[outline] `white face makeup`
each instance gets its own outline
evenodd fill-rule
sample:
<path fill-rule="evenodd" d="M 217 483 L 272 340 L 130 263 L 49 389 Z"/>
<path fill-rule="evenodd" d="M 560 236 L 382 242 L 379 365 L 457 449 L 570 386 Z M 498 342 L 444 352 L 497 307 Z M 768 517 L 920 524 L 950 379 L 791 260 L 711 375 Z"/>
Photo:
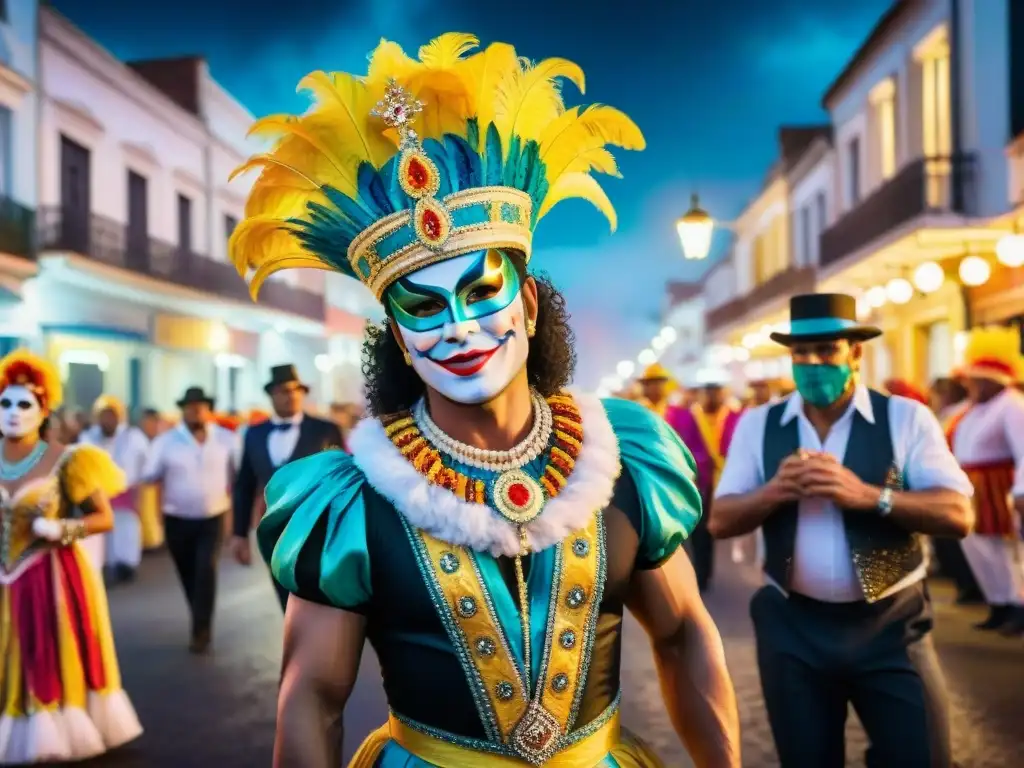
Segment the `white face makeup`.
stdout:
<path fill-rule="evenodd" d="M 526 317 L 517 273 L 507 256 L 496 250 L 469 254 L 426 267 L 403 278 L 389 289 L 388 301 L 415 370 L 427 385 L 454 402 L 476 404 L 487 402 L 501 393 L 526 364 L 529 348 L 526 330 Z"/>
<path fill-rule="evenodd" d="M 26 387 L 19 385 L 10 385 L 0 392 L 0 432 L 5 436 L 20 438 L 33 433 L 37 433 L 41 426 L 45 416 L 35 395 Z"/>

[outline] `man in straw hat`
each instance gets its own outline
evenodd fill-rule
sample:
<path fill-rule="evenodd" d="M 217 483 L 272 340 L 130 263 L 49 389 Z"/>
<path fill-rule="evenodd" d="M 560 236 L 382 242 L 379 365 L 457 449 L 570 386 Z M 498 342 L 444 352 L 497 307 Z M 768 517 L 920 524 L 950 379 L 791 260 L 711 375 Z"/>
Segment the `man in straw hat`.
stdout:
<path fill-rule="evenodd" d="M 81 442 L 94 445 L 105 451 L 125 474 L 127 483 L 125 491 L 110 500 L 115 519 L 113 530 L 105 536 L 105 563 L 109 578 L 116 583 L 132 580 L 141 561 L 142 551 L 142 540 L 137 493 L 150 443 L 141 430 L 128 424 L 126 410 L 122 402 L 111 395 L 103 395 L 92 405 L 95 423 L 84 431 L 80 438 Z M 102 542 L 102 537 L 91 537 Z"/>
<path fill-rule="evenodd" d="M 973 484 L 976 522 L 973 534 L 962 540 L 963 552 L 990 608 L 990 615 L 976 627 L 1012 635 L 1024 634 L 1024 549 L 1020 537 L 1020 514 L 1024 504 L 1024 397 L 1014 386 L 1022 369 L 1019 332 L 1011 328 L 982 328 L 971 332 L 964 353 L 963 374 L 970 404 L 954 416 L 947 427 L 954 453 Z"/>
<path fill-rule="evenodd" d="M 934 414 L 919 402 L 870 390 L 858 381 L 863 344 L 882 332 L 857 322 L 855 298 L 840 294 L 812 294 L 792 297 L 790 334 L 772 333 L 772 339 L 790 349 L 797 392 L 779 402 L 748 410 L 739 422 L 711 510 L 710 529 L 717 537 L 733 537 L 763 527 L 766 585 L 755 594 L 751 606 L 762 686 L 772 732 L 783 768 L 842 765 L 848 704 L 853 704 L 870 740 L 868 766 L 950 766 L 948 705 L 938 661 L 929 635 L 931 606 L 925 585 L 926 565 L 919 534 L 964 537 L 972 526 L 971 485 L 953 457 Z"/>
<path fill-rule="evenodd" d="M 670 398 L 677 385 L 670 373 L 659 363 L 655 362 L 647 367 L 637 380 L 641 396 L 639 402 L 664 418 L 669 405 Z"/>
<path fill-rule="evenodd" d="M 342 445 L 342 436 L 336 423 L 304 414 L 304 402 L 310 388 L 302 382 L 294 365 L 286 364 L 272 367 L 270 380 L 263 388 L 270 397 L 274 413 L 270 419 L 249 427 L 245 431 L 241 460 L 233 491 L 233 530 L 232 548 L 235 558 L 245 566 L 251 564 L 250 534 L 254 520 L 258 521 L 264 511 L 263 490 L 277 468 L 291 461 Z M 283 611 L 289 594 L 278 582 L 273 581 Z"/>
<path fill-rule="evenodd" d="M 204 654 L 210 647 L 216 591 L 217 568 L 225 526 L 225 515 L 231 508 L 230 494 L 232 462 L 235 441 L 233 433 L 215 424 L 212 419 L 214 400 L 200 387 L 189 387 L 177 405 L 182 411 L 182 423 L 157 437 L 152 443 L 143 475 L 145 482 L 159 483 L 166 543 L 176 567 L 188 605 L 192 622 L 190 652 Z"/>

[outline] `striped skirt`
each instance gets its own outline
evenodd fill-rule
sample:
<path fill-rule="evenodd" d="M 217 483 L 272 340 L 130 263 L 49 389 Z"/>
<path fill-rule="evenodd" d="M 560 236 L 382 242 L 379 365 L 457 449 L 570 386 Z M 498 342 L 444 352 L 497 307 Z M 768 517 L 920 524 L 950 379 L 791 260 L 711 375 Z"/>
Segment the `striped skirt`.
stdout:
<path fill-rule="evenodd" d="M 12 573 L 0 575 L 0 765 L 83 760 L 94 757 L 138 737 L 143 732 L 133 707 L 122 687 L 104 588 L 85 551 L 77 543 L 69 547 L 50 549 L 33 555 Z"/>
<path fill-rule="evenodd" d="M 1001 537 L 1013 537 L 1018 529 L 1015 511 L 1010 500 L 1015 474 L 1015 463 L 1011 460 L 980 464 L 964 465 L 963 469 L 974 487 L 973 503 L 976 517 L 974 533 L 978 535 Z"/>

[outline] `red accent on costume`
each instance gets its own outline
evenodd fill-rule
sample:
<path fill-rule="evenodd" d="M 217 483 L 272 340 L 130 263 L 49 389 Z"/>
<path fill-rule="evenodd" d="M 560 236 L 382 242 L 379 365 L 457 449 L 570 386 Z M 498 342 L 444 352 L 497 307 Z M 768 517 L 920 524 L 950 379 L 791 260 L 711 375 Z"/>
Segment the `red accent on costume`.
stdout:
<path fill-rule="evenodd" d="M 70 548 L 61 548 L 56 553 L 63 590 L 68 609 L 72 616 L 72 623 L 78 630 L 76 637 L 80 658 L 88 687 L 92 690 L 103 690 L 106 684 L 102 655 L 89 608 L 89 596 L 82 579 L 82 574 L 74 553 Z"/>
<path fill-rule="evenodd" d="M 970 369 L 982 368 L 994 371 L 1008 377 L 1012 380 L 1016 380 L 1018 373 L 1017 369 L 1012 365 L 998 359 L 992 358 L 979 358 L 972 361 L 967 367 Z"/>
<path fill-rule="evenodd" d="M 45 706 L 60 702 L 63 694 L 59 664 L 59 655 L 56 640 L 58 631 L 54 625 L 53 609 L 56 601 L 54 595 L 52 566 L 49 558 L 44 557 L 29 567 L 14 584 L 11 590 L 12 613 L 15 617 L 19 644 L 23 658 L 23 670 L 26 693 Z"/>
<path fill-rule="evenodd" d="M 978 535 L 1005 537 L 1015 535 L 1015 512 L 1010 502 L 1016 468 L 1013 460 L 1000 461 L 966 465 L 962 467 L 974 487 L 973 503 L 976 519 L 974 533 Z"/>

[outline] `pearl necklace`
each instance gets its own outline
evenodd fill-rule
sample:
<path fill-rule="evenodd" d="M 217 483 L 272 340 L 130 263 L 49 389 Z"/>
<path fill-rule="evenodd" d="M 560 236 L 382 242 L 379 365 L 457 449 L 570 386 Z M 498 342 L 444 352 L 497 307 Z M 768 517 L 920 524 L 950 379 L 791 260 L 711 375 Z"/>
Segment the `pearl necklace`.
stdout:
<path fill-rule="evenodd" d="M 462 464 L 487 471 L 499 473 L 521 468 L 538 458 L 547 448 L 551 438 L 553 423 L 551 408 L 544 398 L 535 392 L 531 392 L 531 403 L 534 416 L 534 423 L 529 433 L 523 441 L 507 451 L 483 449 L 460 442 L 444 433 L 434 422 L 427 411 L 425 400 L 421 399 L 413 408 L 412 415 L 421 432 L 440 450 Z"/>

